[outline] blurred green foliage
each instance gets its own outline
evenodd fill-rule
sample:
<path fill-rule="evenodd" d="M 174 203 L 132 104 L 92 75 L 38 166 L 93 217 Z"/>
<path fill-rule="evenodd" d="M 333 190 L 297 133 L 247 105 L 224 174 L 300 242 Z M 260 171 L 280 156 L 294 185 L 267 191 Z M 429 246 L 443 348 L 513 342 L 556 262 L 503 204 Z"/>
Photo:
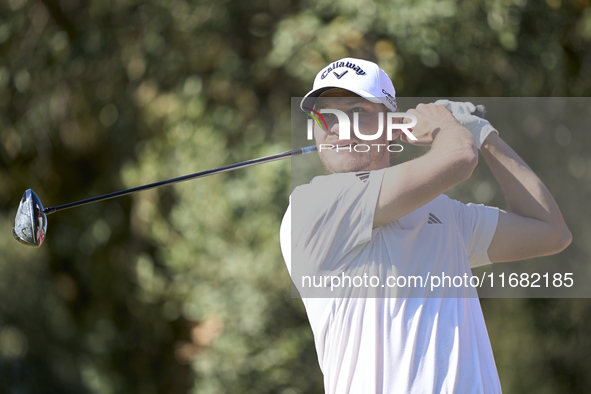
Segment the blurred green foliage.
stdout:
<path fill-rule="evenodd" d="M 328 62 L 347 55 L 376 61 L 392 76 L 399 96 L 588 96 L 591 89 L 591 3 L 587 0 L 519 0 L 317 1 L 277 0 L 261 1 L 9 0 L 0 2 L 0 230 L 0 393 L 322 393 L 322 380 L 307 319 L 300 300 L 290 298 L 290 282 L 280 254 L 278 232 L 290 189 L 288 160 L 133 195 L 50 216 L 46 243 L 39 249 L 25 249 L 9 236 L 19 199 L 26 188 L 34 188 L 46 207 L 290 149 L 290 97 L 306 94 L 317 71 Z M 591 392 L 589 331 L 591 316 L 588 300 L 482 300 L 505 393 Z M 591 145 L 584 129 L 568 135 L 545 128 L 535 134 L 517 132 L 508 139 L 557 194 L 576 239 L 571 247 L 552 261 L 589 261 L 589 209 L 591 165 L 585 150 Z M 478 181 L 459 189 L 458 196 L 466 200 L 493 198 L 495 185 Z"/>

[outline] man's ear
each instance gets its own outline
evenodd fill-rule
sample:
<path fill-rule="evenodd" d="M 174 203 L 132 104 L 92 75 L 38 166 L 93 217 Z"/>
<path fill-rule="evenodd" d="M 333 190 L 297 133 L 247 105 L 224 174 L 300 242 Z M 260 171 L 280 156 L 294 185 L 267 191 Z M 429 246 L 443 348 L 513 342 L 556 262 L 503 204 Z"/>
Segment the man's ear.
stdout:
<path fill-rule="evenodd" d="M 402 142 L 402 136 L 405 134 L 401 134 L 401 136 L 394 140 L 389 140 L 387 141 L 389 145 L 398 144 L 399 144 L 399 142 Z M 393 121 L 394 123 L 401 124 L 403 121 L 403 119 L 401 118 L 394 118 Z M 390 153 L 390 157 L 398 157 L 396 156 L 400 155 L 401 151 L 399 152 L 388 152 Z M 397 139 L 398 140 L 400 141 L 397 142 Z"/>

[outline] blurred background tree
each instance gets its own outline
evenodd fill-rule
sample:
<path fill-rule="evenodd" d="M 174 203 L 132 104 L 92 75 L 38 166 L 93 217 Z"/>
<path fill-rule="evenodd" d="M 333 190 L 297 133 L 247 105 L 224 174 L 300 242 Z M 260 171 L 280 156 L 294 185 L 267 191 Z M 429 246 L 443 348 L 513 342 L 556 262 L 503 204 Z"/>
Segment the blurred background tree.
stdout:
<path fill-rule="evenodd" d="M 339 0 L 207 1 L 9 0 L 0 2 L 0 229 L 0 380 L 0 393 L 322 393 L 322 380 L 307 319 L 300 301 L 290 297 L 290 281 L 279 250 L 278 230 L 290 190 L 290 162 L 278 162 L 96 204 L 50 217 L 48 239 L 40 249 L 24 249 L 9 236 L 19 199 L 26 188 L 33 188 L 46 205 L 54 205 L 290 149 L 290 97 L 305 95 L 320 67 L 348 55 L 376 61 L 391 75 L 399 96 L 588 96 L 591 89 L 591 3 L 587 0 L 365 1 Z M 483 308 L 505 393 L 591 392 L 590 302 L 586 299 L 483 299 Z M 508 137 L 555 193 L 576 240 L 552 262 L 589 262 L 591 225 L 586 205 L 591 193 L 591 162 L 585 150 L 591 146 L 586 130 L 560 131 L 539 124 L 536 133 L 519 132 Z M 465 187 L 457 195 L 467 201 L 483 195 L 482 187 Z M 500 199 L 492 185 L 489 200 Z"/>

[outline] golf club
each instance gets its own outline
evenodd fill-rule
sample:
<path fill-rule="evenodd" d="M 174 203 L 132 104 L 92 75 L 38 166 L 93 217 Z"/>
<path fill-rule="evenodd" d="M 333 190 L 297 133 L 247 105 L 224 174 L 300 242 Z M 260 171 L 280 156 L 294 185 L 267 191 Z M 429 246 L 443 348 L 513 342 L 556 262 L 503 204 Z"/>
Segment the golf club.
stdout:
<path fill-rule="evenodd" d="M 47 228 L 47 220 L 46 215 L 70 208 L 118 197 L 145 190 L 225 172 L 295 156 L 311 153 L 316 151 L 315 145 L 247 161 L 170 179 L 91 198 L 53 207 L 44 208 L 39 198 L 32 189 L 26 190 L 20 202 L 15 219 L 15 223 L 13 227 L 13 235 L 16 240 L 26 245 L 37 247 L 41 245 L 45 239 Z M 482 105 L 477 105 L 473 114 L 482 118 L 486 117 L 486 108 Z"/>
<path fill-rule="evenodd" d="M 32 189 L 26 190 L 20 202 L 15 219 L 15 223 L 13 229 L 13 235 L 16 240 L 26 245 L 37 247 L 41 245 L 45 239 L 47 228 L 47 220 L 46 215 L 70 208 L 118 197 L 166 185 L 172 184 L 247 167 L 295 156 L 311 153 L 316 151 L 315 145 L 285 152 L 204 171 L 128 189 L 53 207 L 44 208 L 39 198 Z"/>

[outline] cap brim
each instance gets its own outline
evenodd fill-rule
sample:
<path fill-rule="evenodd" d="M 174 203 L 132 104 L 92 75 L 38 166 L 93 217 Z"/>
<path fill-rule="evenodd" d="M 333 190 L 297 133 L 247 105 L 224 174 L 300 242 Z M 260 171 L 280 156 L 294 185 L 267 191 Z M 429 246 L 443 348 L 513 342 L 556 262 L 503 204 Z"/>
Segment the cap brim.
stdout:
<path fill-rule="evenodd" d="M 309 92 L 302 100 L 300 104 L 301 111 L 308 112 L 305 108 L 313 108 L 315 104 L 317 98 L 325 92 L 329 90 L 338 88 L 350 91 L 366 99 L 371 102 L 376 103 L 381 103 L 386 104 L 383 100 L 379 99 L 367 92 L 359 89 L 351 88 L 346 88 L 338 86 L 330 86 L 316 89 Z"/>

